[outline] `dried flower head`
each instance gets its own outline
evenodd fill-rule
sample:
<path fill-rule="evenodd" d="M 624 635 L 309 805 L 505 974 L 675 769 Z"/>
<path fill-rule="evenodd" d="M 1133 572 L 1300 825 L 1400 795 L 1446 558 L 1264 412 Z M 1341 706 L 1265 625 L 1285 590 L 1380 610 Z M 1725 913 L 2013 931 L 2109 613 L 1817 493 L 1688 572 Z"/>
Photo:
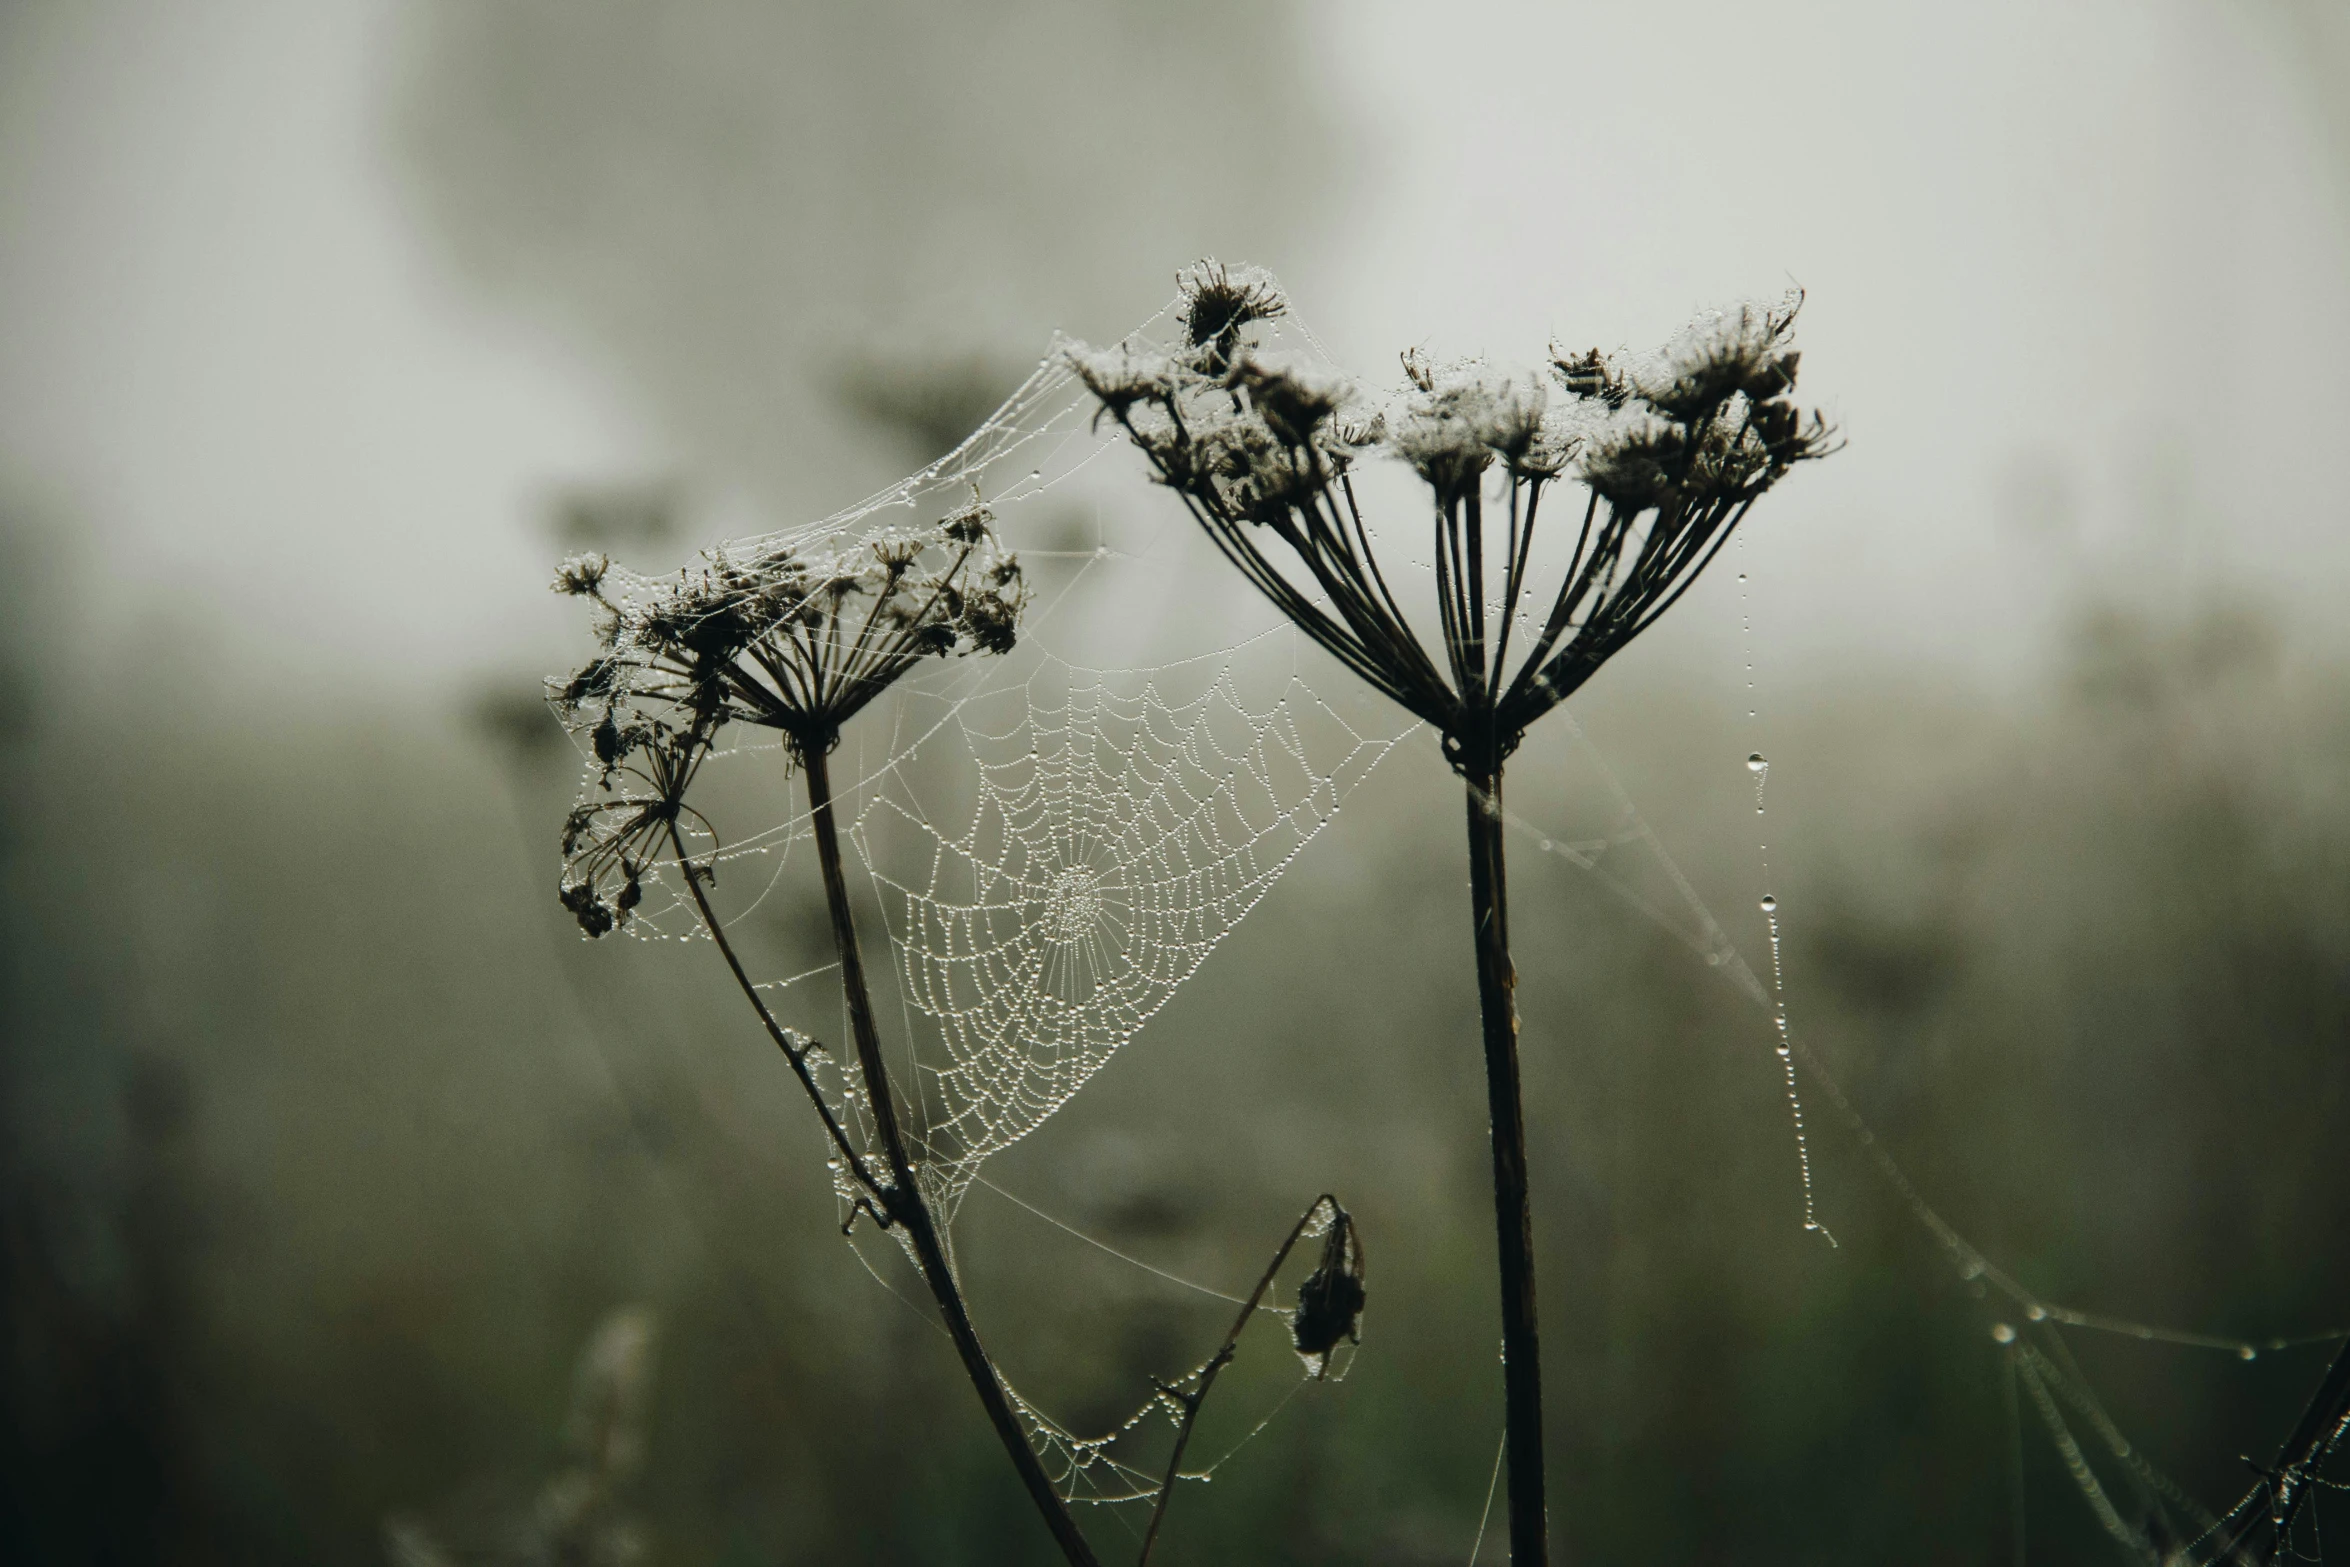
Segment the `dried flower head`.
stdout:
<path fill-rule="evenodd" d="M 605 611 L 604 652 L 549 690 L 556 712 L 585 743 L 598 768 L 593 794 L 576 808 L 565 826 L 562 900 L 591 935 L 614 929 L 642 899 L 642 879 L 657 860 L 684 857 L 684 829 L 713 847 L 718 835 L 685 797 L 720 728 L 736 722 L 776 729 L 796 756 L 831 749 L 843 724 L 925 658 L 1009 651 L 1028 595 L 1017 559 L 997 549 L 989 509 L 975 502 L 928 527 L 892 533 L 861 546 L 824 552 L 788 544 L 713 549 L 674 579 L 616 603 L 602 595 L 600 570 L 592 596 Z M 567 569 L 556 585 L 565 592 L 581 574 Z"/>
<path fill-rule="evenodd" d="M 680 825 L 689 823 L 714 842 L 715 834 L 684 797 L 709 749 L 709 723 L 701 720 L 681 728 L 658 719 L 622 722 L 609 710 L 593 725 L 591 742 L 602 770 L 593 796 L 578 803 L 566 818 L 560 844 L 564 860 L 558 898 L 589 937 L 601 936 L 625 923 L 642 900 L 644 878 L 653 864 L 681 846 Z"/>
<path fill-rule="evenodd" d="M 1803 300 L 1799 292 L 1774 306 L 1743 305 L 1733 311 L 1715 312 L 1692 323 L 1652 363 L 1637 370 L 1631 380 L 1640 397 L 1667 416 L 1685 420 L 1700 417 L 1738 394 L 1757 404 L 1793 390 L 1800 353 L 1785 345 Z"/>
<path fill-rule="evenodd" d="M 1317 441 L 1335 415 L 1347 404 L 1351 391 L 1343 380 L 1303 366 L 1283 363 L 1249 351 L 1236 359 L 1224 377 L 1225 386 L 1243 391 L 1246 402 L 1276 441 L 1291 447 L 1304 447 Z"/>
<path fill-rule="evenodd" d="M 1493 458 L 1486 440 L 1483 400 L 1477 387 L 1457 385 L 1425 391 L 1409 401 L 1391 423 L 1387 447 L 1409 466 L 1435 491 L 1440 505 L 1461 496 L 1477 483 Z"/>
<path fill-rule="evenodd" d="M 1548 396 L 1541 382 L 1529 376 L 1508 375 L 1476 362 L 1441 368 L 1432 365 L 1414 351 L 1403 356 L 1407 377 L 1415 390 L 1391 422 L 1385 440 L 1390 451 L 1413 468 L 1436 493 L 1440 504 L 1473 488 L 1496 457 L 1512 475 L 1551 477 L 1562 469 L 1575 444 L 1565 428 L 1547 417 Z"/>
<path fill-rule="evenodd" d="M 573 596 L 601 597 L 603 583 L 611 568 L 610 558 L 599 552 L 584 552 L 565 559 L 559 566 L 553 588 L 557 592 Z"/>
<path fill-rule="evenodd" d="M 1286 294 L 1269 274 L 1257 268 L 1230 269 L 1210 257 L 1179 273 L 1177 279 L 1187 344 L 1201 353 L 1203 369 L 1220 374 L 1232 361 L 1246 326 L 1280 318 L 1288 312 Z"/>
<path fill-rule="evenodd" d="M 1095 418 L 1121 413 L 1142 402 L 1157 400 L 1172 393 L 1176 382 L 1176 367 L 1166 354 L 1136 351 L 1124 346 L 1098 351 L 1075 345 L 1064 350 L 1064 359 L 1101 405 Z"/>
<path fill-rule="evenodd" d="M 1358 1230 L 1346 1210 L 1332 1201 L 1319 1264 L 1300 1285 L 1297 1306 L 1290 1316 L 1293 1346 L 1316 1378 L 1327 1374 L 1330 1355 L 1342 1340 L 1360 1344 L 1359 1323 L 1367 1299 L 1365 1264 Z"/>
<path fill-rule="evenodd" d="M 1472 774 L 1495 769 L 1533 723 L 1665 611 L 1714 557 L 1753 502 L 1793 466 L 1833 450 L 1833 431 L 1790 401 L 1799 360 L 1790 338 L 1800 298 L 1711 315 L 1688 330 L 1651 364 L 1628 369 L 1598 351 L 1551 354 L 1556 387 L 1473 363 L 1439 366 L 1416 348 L 1401 356 L 1407 389 L 1383 416 L 1360 413 L 1336 380 L 1279 361 L 1240 339 L 1244 327 L 1284 315 L 1287 301 L 1269 279 L 1205 262 L 1184 274 L 1185 347 L 1167 355 L 1066 349 L 1075 372 L 1222 549 L 1291 621 L 1342 662 L 1444 735 L 1448 755 Z M 1381 449 L 1409 466 L 1431 490 L 1437 516 L 1436 574 L 1443 647 L 1427 648 L 1374 557 L 1349 470 L 1364 449 Z M 1590 494 L 1571 557 L 1545 604 L 1529 603 L 1535 527 L 1549 487 L 1578 479 Z M 1488 490 L 1498 521 L 1488 538 Z"/>

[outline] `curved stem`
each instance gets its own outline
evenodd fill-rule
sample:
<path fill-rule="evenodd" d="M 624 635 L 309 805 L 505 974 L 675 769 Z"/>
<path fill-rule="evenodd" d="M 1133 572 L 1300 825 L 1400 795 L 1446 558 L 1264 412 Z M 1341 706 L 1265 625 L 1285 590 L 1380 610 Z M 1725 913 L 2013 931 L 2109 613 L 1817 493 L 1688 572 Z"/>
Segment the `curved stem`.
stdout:
<path fill-rule="evenodd" d="M 693 865 L 674 817 L 668 823 L 669 836 L 678 857 L 678 864 L 704 925 L 771 1039 L 778 1045 L 820 1115 L 828 1136 L 861 1186 L 877 1197 L 883 1189 L 847 1136 L 816 1083 L 807 1064 L 805 1047 L 794 1045 L 791 1034 L 778 1023 L 740 961 L 701 884 L 701 873 Z"/>
<path fill-rule="evenodd" d="M 841 859 L 826 757 L 821 746 L 794 747 L 807 782 L 813 828 L 859 1064 L 875 1129 L 889 1168 L 891 1183 L 882 1196 L 889 1221 L 903 1226 L 956 1350 L 990 1420 L 1060 1550 L 1072 1567 L 1098 1567 L 1098 1562 L 1022 1430 L 1000 1378 L 977 1337 L 931 1210 L 920 1188 L 899 1127 L 895 1100 L 882 1056 Z"/>
<path fill-rule="evenodd" d="M 1488 1088 L 1503 1338 L 1511 1561 L 1514 1567 L 1541 1567 L 1548 1561 L 1539 1331 L 1514 992 L 1516 977 L 1508 946 L 1500 765 L 1490 762 L 1466 770 L 1467 820 L 1475 946 Z"/>
<path fill-rule="evenodd" d="M 1238 1343 L 1282 1266 L 1314 1217 L 1327 1206 L 1334 1214 L 1333 1223 L 1346 1222 L 1348 1217 L 1331 1194 L 1324 1193 L 1300 1216 L 1261 1275 L 1252 1293 L 1243 1303 L 1222 1345 L 1201 1370 L 1197 1387 L 1187 1395 L 1162 1386 L 1161 1391 L 1179 1400 L 1183 1410 L 1161 1487 L 1136 1562 L 1136 1567 L 1147 1567 L 1180 1474 L 1180 1465 L 1201 1407 L 1221 1370 L 1234 1358 Z"/>

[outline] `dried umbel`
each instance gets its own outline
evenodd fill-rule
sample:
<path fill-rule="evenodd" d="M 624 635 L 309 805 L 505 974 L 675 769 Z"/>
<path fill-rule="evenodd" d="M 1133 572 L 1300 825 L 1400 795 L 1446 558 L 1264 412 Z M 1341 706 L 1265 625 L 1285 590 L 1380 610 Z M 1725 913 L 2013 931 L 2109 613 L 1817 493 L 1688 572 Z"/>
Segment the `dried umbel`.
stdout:
<path fill-rule="evenodd" d="M 934 524 L 822 550 L 788 542 L 716 549 L 673 579 L 613 594 L 609 563 L 586 556 L 565 563 L 554 586 L 597 606 L 603 649 L 549 694 L 569 728 L 586 738 L 598 768 L 595 785 L 566 821 L 561 899 L 591 937 L 628 919 L 654 863 L 675 863 L 702 928 L 809 1099 L 833 1151 L 837 1187 L 859 1215 L 896 1232 L 929 1288 L 954 1348 L 1023 1484 L 1070 1567 L 1098 1567 L 1097 1559 L 1041 1462 L 972 1324 L 898 1106 L 882 1050 L 849 897 L 827 759 L 847 722 L 926 658 L 1008 652 L 1027 596 L 1017 561 L 997 550 L 988 509 L 976 502 Z M 777 731 L 803 780 L 856 1059 L 857 1080 L 838 1109 L 816 1078 L 821 1046 L 780 1024 L 748 972 L 710 898 L 719 835 L 686 798 L 719 730 L 734 722 Z"/>
<path fill-rule="evenodd" d="M 977 503 L 926 528 L 906 530 L 830 553 L 790 544 L 712 549 L 699 564 L 628 598 L 608 595 L 609 562 L 593 554 L 565 561 L 553 586 L 597 606 L 602 645 L 598 655 L 549 693 L 567 728 L 584 737 L 600 771 L 597 787 L 566 821 L 561 899 L 591 936 L 625 922 L 662 840 L 686 823 L 711 842 L 716 836 L 686 798 L 720 728 L 735 722 L 781 731 L 798 759 L 831 750 L 842 725 L 925 659 L 1007 652 L 1014 644 L 1027 593 L 1017 559 L 996 547 L 989 510 Z"/>
<path fill-rule="evenodd" d="M 1477 362 L 1443 367 L 1406 353 L 1404 390 L 1380 407 L 1326 375 L 1270 358 L 1251 343 L 1250 327 L 1285 316 L 1288 303 L 1269 277 L 1204 263 L 1182 275 L 1185 342 L 1171 352 L 1069 348 L 1070 366 L 1224 552 L 1310 637 L 1444 735 L 1448 753 L 1465 772 L 1489 771 L 1516 748 L 1526 729 L 1662 614 L 1717 553 L 1755 501 L 1791 469 L 1832 449 L 1832 431 L 1791 401 L 1799 356 L 1789 343 L 1799 299 L 1702 320 L 1649 364 L 1627 365 L 1601 353 L 1553 354 L 1546 374 L 1505 374 Z M 1426 484 L 1432 501 L 1441 647 L 1425 648 L 1375 556 L 1350 474 L 1367 454 L 1403 462 Z M 1549 490 L 1565 481 L 1587 492 L 1575 548 L 1546 595 L 1530 581 L 1537 521 Z M 1521 619 L 1532 628 L 1514 660 L 1510 644 Z"/>

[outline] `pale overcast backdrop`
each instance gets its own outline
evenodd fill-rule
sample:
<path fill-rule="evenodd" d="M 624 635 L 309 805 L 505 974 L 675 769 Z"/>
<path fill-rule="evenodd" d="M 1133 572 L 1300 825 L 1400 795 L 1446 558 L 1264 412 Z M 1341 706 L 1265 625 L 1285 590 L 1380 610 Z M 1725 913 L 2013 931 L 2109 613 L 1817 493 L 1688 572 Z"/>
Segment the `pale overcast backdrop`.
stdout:
<path fill-rule="evenodd" d="M 2167 595 L 2241 582 L 2322 638 L 2350 559 L 2336 431 L 2350 332 L 2342 99 L 2350 28 L 2314 3 L 1978 3 L 1315 5 L 1284 26 L 1237 6 L 1193 10 L 1187 58 L 1247 55 L 1237 83 L 1185 68 L 1133 75 L 1152 47 L 1079 9 L 1028 2 L 991 16 L 902 4 L 846 15 L 732 4 L 598 10 L 270 0 L 193 5 L 17 2 L 0 23 L 0 476 L 11 504 L 76 537 L 107 635 L 171 597 L 174 618 L 222 622 L 239 657 L 299 655 L 405 682 L 542 656 L 570 624 L 540 593 L 549 543 L 527 523 L 552 484 L 673 471 L 790 522 L 854 499 L 907 456 L 827 428 L 844 354 L 1035 353 L 1054 326 L 1108 334 L 1152 309 L 1195 249 L 1272 264 L 1334 350 L 1376 380 L 1405 343 L 1531 359 L 1547 340 L 1646 345 L 1704 304 L 1804 286 L 1805 384 L 1848 428 L 1851 449 L 1775 499 L 1754 544 L 1777 653 L 1789 663 L 1855 654 L 2012 672 L 2085 578 Z"/>

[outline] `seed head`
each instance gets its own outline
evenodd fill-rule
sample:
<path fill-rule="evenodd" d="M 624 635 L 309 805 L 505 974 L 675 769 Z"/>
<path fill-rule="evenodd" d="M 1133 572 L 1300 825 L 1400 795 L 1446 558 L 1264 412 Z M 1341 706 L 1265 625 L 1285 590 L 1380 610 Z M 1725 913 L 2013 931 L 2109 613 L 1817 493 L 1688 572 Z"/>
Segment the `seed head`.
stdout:
<path fill-rule="evenodd" d="M 1359 1320 L 1367 1299 L 1363 1251 L 1351 1215 L 1333 1201 L 1329 1203 L 1332 1215 L 1323 1236 L 1322 1254 L 1318 1265 L 1300 1285 L 1297 1305 L 1290 1318 L 1294 1348 L 1317 1378 L 1327 1375 L 1329 1356 L 1342 1339 L 1359 1344 Z"/>
<path fill-rule="evenodd" d="M 1289 302 L 1272 275 L 1255 268 L 1228 269 L 1224 264 L 1209 257 L 1181 271 L 1177 279 L 1188 345 L 1201 353 L 1202 368 L 1212 374 L 1220 374 L 1231 364 L 1245 328 L 1252 324 L 1286 316 Z"/>
<path fill-rule="evenodd" d="M 603 582 L 611 567 L 610 558 L 599 552 L 584 552 L 567 558 L 560 565 L 552 586 L 555 592 L 573 596 L 601 597 Z"/>
<path fill-rule="evenodd" d="M 1718 408 L 1735 393 L 1758 403 L 1793 389 L 1800 352 L 1785 346 L 1801 304 L 1799 293 L 1771 308 L 1748 304 L 1697 319 L 1663 351 L 1656 362 L 1635 372 L 1631 380 L 1640 396 L 1669 417 L 1686 420 L 1700 417 Z"/>
<path fill-rule="evenodd" d="M 996 548 L 989 509 L 977 502 L 932 524 L 822 553 L 792 543 L 717 547 L 668 582 L 641 588 L 617 603 L 597 593 L 607 650 L 564 681 L 550 683 L 550 700 L 596 764 L 591 789 L 566 820 L 561 841 L 566 864 L 558 896 L 590 936 L 624 925 L 643 900 L 646 880 L 660 864 L 679 863 L 682 874 L 706 882 L 714 873 L 719 835 L 687 796 L 720 728 L 736 721 L 781 731 L 795 757 L 835 744 L 842 724 L 925 658 L 1012 649 L 1028 594 L 1017 558 Z"/>
<path fill-rule="evenodd" d="M 1121 416 L 1140 402 L 1154 401 L 1173 395 L 1178 377 L 1173 362 L 1164 354 L 1138 352 L 1124 346 L 1098 350 L 1081 343 L 1071 343 L 1062 349 L 1063 360 L 1102 405 L 1096 415 Z"/>
<path fill-rule="evenodd" d="M 1237 358 L 1225 376 L 1225 386 L 1245 391 L 1249 404 L 1270 434 L 1285 446 L 1300 448 L 1313 444 L 1347 400 L 1348 389 L 1344 381 L 1300 367 L 1275 363 L 1252 351 Z"/>
<path fill-rule="evenodd" d="M 1442 379 L 1422 366 L 1411 377 L 1421 391 L 1407 401 L 1389 427 L 1388 449 L 1412 467 L 1435 492 L 1441 505 L 1468 493 L 1491 463 L 1493 454 L 1489 436 L 1494 427 L 1493 399 L 1488 389 L 1471 378 Z M 1407 373 L 1415 368 L 1407 357 Z"/>

